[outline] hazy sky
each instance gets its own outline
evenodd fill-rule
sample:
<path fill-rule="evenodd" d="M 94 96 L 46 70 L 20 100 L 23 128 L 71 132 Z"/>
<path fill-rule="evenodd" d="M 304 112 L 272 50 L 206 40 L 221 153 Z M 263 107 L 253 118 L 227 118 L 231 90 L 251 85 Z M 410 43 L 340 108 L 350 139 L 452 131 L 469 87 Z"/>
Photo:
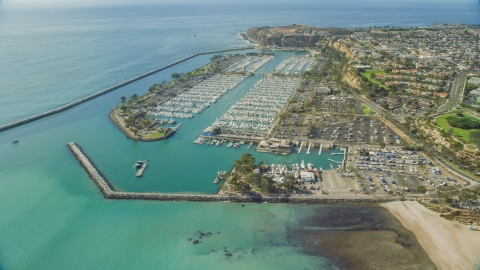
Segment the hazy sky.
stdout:
<path fill-rule="evenodd" d="M 358 3 L 359 0 L 0 0 L 0 7 L 7 8 L 64 8 L 79 7 L 93 5 L 97 6 L 104 5 L 137 5 L 142 4 L 146 5 L 155 4 L 191 4 L 219 3 L 217 4 L 225 3 L 267 3 L 290 2 L 295 3 L 299 2 L 320 5 L 323 3 L 333 2 L 338 4 L 343 2 L 347 3 L 356 2 Z M 427 3 L 432 4 L 440 2 L 451 2 L 452 4 L 460 2 L 480 3 L 480 0 L 361 0 L 363 2 L 375 2 L 380 4 L 384 1 L 391 3 L 399 3 L 399 4 L 407 2 L 421 3 L 425 4 Z"/>

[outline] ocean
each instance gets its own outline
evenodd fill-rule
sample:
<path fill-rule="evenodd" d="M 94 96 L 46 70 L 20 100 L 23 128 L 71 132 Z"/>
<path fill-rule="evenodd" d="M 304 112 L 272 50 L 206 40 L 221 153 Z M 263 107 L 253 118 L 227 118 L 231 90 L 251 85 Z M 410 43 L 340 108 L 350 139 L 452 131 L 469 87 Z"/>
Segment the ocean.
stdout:
<path fill-rule="evenodd" d="M 151 143 L 135 142 L 125 137 L 107 117 L 108 112 L 119 103 L 119 97 L 146 93 L 150 85 L 169 79 L 172 72 L 186 72 L 209 62 L 210 54 L 192 59 L 64 112 L 0 133 L 0 269 L 224 269 L 329 269 L 347 267 L 325 241 L 319 241 L 317 253 L 304 248 L 305 232 L 311 229 L 311 217 L 338 218 L 336 212 L 322 206 L 308 206 L 249 204 L 245 207 L 229 203 L 179 203 L 106 200 L 67 148 L 66 143 L 76 141 L 118 190 L 214 194 L 219 187 L 212 183 L 217 171 L 226 170 L 246 149 L 231 149 L 193 145 L 193 140 L 227 108 L 255 83 L 256 78 L 250 78 L 193 119 L 181 120 L 183 124 L 178 133 L 168 140 Z M 10 10 L 0 6 L 0 126 L 65 104 L 135 76 L 195 53 L 232 48 L 237 45 L 248 45 L 238 34 L 251 27 L 266 25 L 287 25 L 295 23 L 332 27 L 405 26 L 421 26 L 442 22 L 479 24 L 480 20 L 478 3 L 473 2 L 430 4 L 409 3 L 404 5 L 366 1 L 363 5 L 321 2 L 313 6 L 305 4 L 248 4 L 127 6 L 105 7 L 88 6 L 62 10 L 45 9 L 27 10 Z M 285 157 L 249 151 L 258 159 L 271 163 L 303 160 L 328 167 L 327 158 L 340 156 L 298 154 Z M 132 166 L 137 159 L 149 160 L 149 166 L 141 179 L 135 178 Z M 375 219 L 375 223 L 391 225 L 400 230 L 397 220 Z M 199 231 L 213 233 L 200 239 L 201 244 L 193 245 L 186 238 L 200 238 Z M 388 216 L 382 209 L 373 207 L 362 211 Z M 279 52 L 275 61 L 288 57 L 290 52 Z M 20 144 L 9 143 L 14 138 L 19 138 Z"/>

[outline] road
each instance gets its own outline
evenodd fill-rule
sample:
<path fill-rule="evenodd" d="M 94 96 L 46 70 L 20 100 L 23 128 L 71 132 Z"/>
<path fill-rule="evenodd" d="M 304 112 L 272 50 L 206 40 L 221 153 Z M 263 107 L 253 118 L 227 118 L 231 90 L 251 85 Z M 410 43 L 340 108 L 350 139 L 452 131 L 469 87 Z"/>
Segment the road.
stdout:
<path fill-rule="evenodd" d="M 451 97 L 452 97 L 451 101 L 438 108 L 443 112 L 450 110 L 459 104 L 461 100 L 464 84 L 466 77 L 466 73 L 464 72 L 456 77 L 452 84 Z M 406 135 L 417 145 L 424 146 L 424 149 L 431 154 L 431 156 L 437 157 L 436 161 L 453 173 L 460 177 L 468 180 L 473 183 L 479 182 L 474 179 L 460 171 L 456 170 L 457 169 L 451 167 L 447 164 L 441 158 L 441 153 L 430 144 L 425 145 L 417 140 L 415 137 Z M 396 115 L 391 115 L 382 108 L 365 97 L 357 94 L 356 93 L 352 93 L 354 97 L 358 99 L 362 102 L 366 104 L 371 108 L 377 112 L 380 116 L 385 115 L 390 115 L 391 117 L 398 118 L 394 116 Z M 385 123 L 390 122 L 392 126 L 399 127 L 384 117 L 383 116 Z M 399 134 L 395 129 L 395 131 Z"/>
<path fill-rule="evenodd" d="M 463 72 L 455 77 L 449 94 L 449 98 L 446 103 L 439 107 L 436 113 L 436 114 L 440 114 L 449 111 L 453 109 L 460 104 L 462 98 L 465 80 L 466 78 L 466 74 L 467 73 Z"/>

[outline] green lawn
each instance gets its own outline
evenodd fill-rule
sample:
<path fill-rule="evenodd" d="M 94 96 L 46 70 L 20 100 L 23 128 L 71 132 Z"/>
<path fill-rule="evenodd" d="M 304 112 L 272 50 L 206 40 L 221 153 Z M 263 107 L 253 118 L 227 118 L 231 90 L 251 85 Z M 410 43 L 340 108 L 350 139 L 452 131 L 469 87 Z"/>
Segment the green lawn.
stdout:
<path fill-rule="evenodd" d="M 192 73 L 193 76 L 198 76 L 202 74 L 210 68 L 210 64 L 208 64 L 204 66 L 194 70 Z"/>
<path fill-rule="evenodd" d="M 145 137 L 146 138 L 152 138 L 163 137 L 165 134 L 162 132 L 155 132 Z"/>
<path fill-rule="evenodd" d="M 362 105 L 363 109 L 363 114 L 375 114 L 376 112 L 372 109 L 369 107 L 365 105 Z"/>
<path fill-rule="evenodd" d="M 385 74 L 385 71 L 381 70 L 368 70 L 366 71 L 361 73 L 361 75 L 368 79 L 368 81 L 378 85 L 380 87 L 385 87 L 383 88 L 388 89 L 388 87 L 384 85 L 380 82 L 376 80 L 371 78 L 371 74 Z"/>
<path fill-rule="evenodd" d="M 469 130 L 457 128 L 453 128 L 453 135 L 457 137 L 466 143 L 471 143 L 469 136 L 472 131 L 477 131 L 477 129 L 469 129 Z M 448 132 L 452 127 L 449 125 L 446 119 L 449 116 L 453 116 L 456 114 L 446 114 L 448 115 L 443 115 L 439 117 L 436 119 L 436 123 L 444 130 Z M 467 115 L 465 116 L 470 118 L 477 119 L 467 114 L 464 115 Z"/>

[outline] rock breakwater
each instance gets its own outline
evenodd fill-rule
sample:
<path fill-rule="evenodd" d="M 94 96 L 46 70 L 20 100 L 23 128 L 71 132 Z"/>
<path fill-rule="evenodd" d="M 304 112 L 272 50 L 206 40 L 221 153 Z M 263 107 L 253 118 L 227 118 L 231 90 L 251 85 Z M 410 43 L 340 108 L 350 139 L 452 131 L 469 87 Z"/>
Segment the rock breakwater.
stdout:
<path fill-rule="evenodd" d="M 245 203 L 249 202 L 258 203 L 280 203 L 303 204 L 377 204 L 394 201 L 394 198 L 324 198 L 285 196 L 279 196 L 275 197 L 271 196 L 233 196 L 215 195 L 193 194 L 177 194 L 155 193 L 123 192 L 118 192 L 114 190 L 112 186 L 101 174 L 90 160 L 76 143 L 70 141 L 67 145 L 72 152 L 95 183 L 99 188 L 105 198 L 111 199 L 142 200 L 175 201 L 210 202 L 234 202 Z"/>

